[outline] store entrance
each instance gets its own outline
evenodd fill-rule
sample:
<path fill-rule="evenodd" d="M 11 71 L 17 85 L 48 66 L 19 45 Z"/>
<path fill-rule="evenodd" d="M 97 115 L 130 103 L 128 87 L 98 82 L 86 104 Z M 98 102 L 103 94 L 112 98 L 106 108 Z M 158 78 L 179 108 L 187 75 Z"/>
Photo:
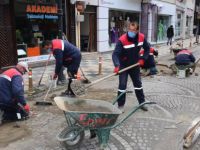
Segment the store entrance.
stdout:
<path fill-rule="evenodd" d="M 109 44 L 111 49 L 115 49 L 114 48 L 117 42 L 119 37 L 128 31 L 128 25 L 131 20 L 137 21 L 139 24 L 139 13 L 135 12 L 120 11 L 114 10 L 110 10 L 109 13 Z"/>
<path fill-rule="evenodd" d="M 96 52 L 97 50 L 97 32 L 96 15 L 96 7 L 92 6 L 87 6 L 87 7 L 84 12 L 84 22 L 81 22 L 80 28 L 81 44 L 81 51 L 84 52 Z"/>
<path fill-rule="evenodd" d="M 158 42 L 162 41 L 166 41 L 167 39 L 167 29 L 170 25 L 170 16 L 160 16 L 159 14 L 158 19 L 158 25 L 157 30 L 158 28 L 157 35 L 157 41 L 160 41 Z"/>

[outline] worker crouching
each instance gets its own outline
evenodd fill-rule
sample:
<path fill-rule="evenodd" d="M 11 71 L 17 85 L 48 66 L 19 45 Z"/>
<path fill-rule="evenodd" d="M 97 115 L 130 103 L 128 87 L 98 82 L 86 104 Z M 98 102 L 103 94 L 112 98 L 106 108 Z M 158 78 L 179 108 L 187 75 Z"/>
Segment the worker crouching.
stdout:
<path fill-rule="evenodd" d="M 22 75 L 23 76 L 27 71 L 28 73 L 28 64 L 25 62 L 19 62 L 15 67 L 7 70 L 3 72 L 0 76 L 0 119 L 4 121 L 5 120 L 13 121 L 25 119 L 27 118 L 29 114 L 30 108 L 26 101 L 24 97 L 24 84 Z"/>

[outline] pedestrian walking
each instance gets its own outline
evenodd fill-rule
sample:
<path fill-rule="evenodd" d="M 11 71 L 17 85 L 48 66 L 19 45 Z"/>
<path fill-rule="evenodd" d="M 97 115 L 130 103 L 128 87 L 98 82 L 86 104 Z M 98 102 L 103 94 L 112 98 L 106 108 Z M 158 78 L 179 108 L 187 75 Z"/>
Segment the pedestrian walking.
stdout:
<path fill-rule="evenodd" d="M 13 121 L 18 120 L 25 118 L 27 118 L 30 110 L 30 107 L 24 97 L 24 86 L 22 74 L 23 76 L 27 71 L 28 73 L 28 64 L 25 62 L 19 62 L 16 66 L 16 67 L 9 69 L 0 74 L 0 113 L 1 111 L 0 117 L 2 117 L 1 119 L 5 120 L 9 120 Z"/>
<path fill-rule="evenodd" d="M 156 63 L 154 57 L 155 55 L 157 58 L 158 54 L 158 51 L 154 49 L 154 46 L 153 48 L 149 42 L 150 50 L 150 51 L 148 59 L 145 61 L 144 66 L 140 67 L 144 70 L 146 76 L 149 75 L 153 75 L 157 74 L 158 71 L 156 67 Z M 141 58 L 144 54 L 144 49 L 141 49 L 140 52 L 140 56 Z"/>
<path fill-rule="evenodd" d="M 126 92 L 128 78 L 128 74 L 130 76 L 134 86 L 136 96 L 139 103 L 140 104 L 144 102 L 145 102 L 145 97 L 143 91 L 141 79 L 140 74 L 140 66 L 143 66 L 145 61 L 148 57 L 150 49 L 149 45 L 143 34 L 139 32 L 139 25 L 138 23 L 134 21 L 130 21 L 129 26 L 128 32 L 122 35 L 117 43 L 114 51 L 112 55 L 113 62 L 115 67 L 113 72 L 117 73 L 122 69 L 134 64 L 138 63 L 141 65 L 134 68 L 119 74 L 118 96 L 122 93 Z M 118 108 L 124 111 L 124 107 L 126 98 L 126 94 L 123 95 L 123 96 L 118 99 Z M 144 53 L 140 58 L 139 53 L 139 52 L 142 46 L 144 50 Z M 145 111 L 148 111 L 147 107 L 145 106 L 141 107 L 141 109 Z"/>
<path fill-rule="evenodd" d="M 54 80 L 57 79 L 57 78 L 59 74 L 62 70 L 62 67 L 66 67 L 67 68 L 67 72 L 69 79 L 68 86 L 67 90 L 63 93 L 62 94 L 70 96 L 75 96 L 70 86 L 71 83 L 73 79 L 76 79 L 76 75 L 77 75 L 81 60 L 81 55 L 80 51 L 77 47 L 67 41 L 67 40 L 55 39 L 51 41 L 45 41 L 44 46 L 45 49 L 51 49 L 56 60 L 55 73 L 53 77 Z"/>
<path fill-rule="evenodd" d="M 172 25 L 169 27 L 168 26 L 167 33 L 167 39 L 168 37 L 167 46 L 168 44 L 172 45 L 172 39 L 174 35 L 174 29 Z"/>

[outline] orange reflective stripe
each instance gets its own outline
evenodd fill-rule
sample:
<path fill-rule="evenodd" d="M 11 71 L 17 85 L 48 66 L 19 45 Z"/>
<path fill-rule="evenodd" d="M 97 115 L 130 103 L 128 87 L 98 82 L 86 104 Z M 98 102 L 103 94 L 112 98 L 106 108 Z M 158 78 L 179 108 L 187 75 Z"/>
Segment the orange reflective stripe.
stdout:
<path fill-rule="evenodd" d="M 22 76 L 21 73 L 20 73 L 14 68 L 12 68 L 8 70 L 4 72 L 3 71 L 3 75 L 5 75 L 11 78 L 12 80 L 12 77 L 18 75 Z"/>
<path fill-rule="evenodd" d="M 52 48 L 53 50 L 58 49 L 64 50 L 64 44 L 63 40 L 58 39 L 54 39 L 53 41 L 52 39 Z"/>
<path fill-rule="evenodd" d="M 138 41 L 138 45 L 137 46 L 132 42 L 128 41 L 127 34 L 123 34 L 119 39 L 122 43 L 124 49 L 126 49 L 133 48 L 138 46 L 142 46 L 144 41 L 144 35 L 142 33 L 138 33 L 139 35 Z"/>

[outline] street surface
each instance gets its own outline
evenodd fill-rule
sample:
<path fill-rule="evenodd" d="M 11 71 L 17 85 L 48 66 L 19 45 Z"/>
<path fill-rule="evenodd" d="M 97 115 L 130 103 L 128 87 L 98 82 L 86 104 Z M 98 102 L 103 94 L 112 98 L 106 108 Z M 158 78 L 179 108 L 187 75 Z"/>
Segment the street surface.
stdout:
<path fill-rule="evenodd" d="M 120 126 L 112 130 L 108 148 L 105 150 L 183 150 L 183 136 L 193 119 L 200 116 L 200 76 L 197 75 L 200 73 L 200 69 L 199 65 L 195 71 L 197 74 L 184 79 L 180 79 L 173 75 L 172 76 L 170 68 L 158 66 L 160 73 L 153 77 L 145 77 L 142 79 L 144 91 L 146 97 L 146 101 L 152 101 L 158 104 L 148 106 L 149 110 L 147 113 L 139 110 Z M 0 141 L 0 150 L 60 150 L 64 149 L 60 143 L 56 139 L 56 135 L 66 126 L 66 122 L 63 113 L 55 104 L 52 106 L 34 106 L 36 100 L 43 100 L 45 92 L 43 92 L 27 98 L 30 102 L 32 111 L 32 115 L 30 119 L 26 121 L 17 123 L 22 127 L 18 128 L 13 127 L 14 123 L 1 126 Z M 113 65 L 111 59 L 111 53 L 102 54 L 103 60 L 103 66 L 102 75 L 98 75 L 98 58 L 99 54 L 95 53 L 90 55 L 84 55 L 81 65 L 85 74 L 91 81 L 109 74 L 113 72 Z M 116 76 L 99 83 L 91 87 L 82 98 L 87 98 L 99 100 L 104 100 L 112 102 L 116 96 L 118 87 L 118 77 Z M 173 54 L 170 54 L 169 46 L 163 45 L 159 47 L 159 56 L 157 59 L 159 63 L 168 66 L 173 63 Z M 79 150 L 99 150 L 98 139 L 89 139 L 89 132 L 86 130 L 86 136 Z M 120 115 L 119 120 L 125 116 L 134 106 L 138 105 L 134 92 L 128 94 L 124 114 Z M 45 67 L 33 68 L 33 76 L 34 86 L 36 87 L 44 68 Z M 54 72 L 54 65 L 52 65 L 47 68 L 42 84 L 45 84 L 47 88 L 50 82 L 49 77 Z M 51 92 L 48 100 L 53 101 L 50 97 L 54 94 L 59 95 L 64 89 L 64 87 L 58 87 L 54 88 L 55 92 Z M 194 45 L 192 49 L 194 53 L 194 55 L 200 57 L 200 46 Z M 200 139 L 189 149 L 190 150 L 200 150 Z M 26 77 L 25 81 L 26 89 L 27 91 L 28 80 Z M 132 84 L 128 84 L 128 89 L 133 90 Z M 188 46 L 190 40 L 186 40 L 184 44 Z"/>

